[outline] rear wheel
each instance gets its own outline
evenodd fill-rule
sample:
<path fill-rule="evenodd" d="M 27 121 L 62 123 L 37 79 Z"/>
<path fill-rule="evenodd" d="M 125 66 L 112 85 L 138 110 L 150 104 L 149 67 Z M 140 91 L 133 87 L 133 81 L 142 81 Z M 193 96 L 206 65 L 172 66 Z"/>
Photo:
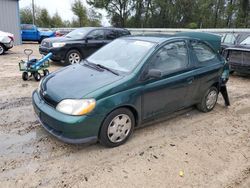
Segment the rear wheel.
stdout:
<path fill-rule="evenodd" d="M 67 53 L 66 60 L 67 64 L 72 64 L 70 65 L 75 64 L 80 62 L 82 57 L 81 56 L 80 52 L 77 50 L 71 50 Z"/>
<path fill-rule="evenodd" d="M 44 69 L 43 71 L 43 75 L 46 76 L 49 74 L 49 70 L 48 69 Z"/>
<path fill-rule="evenodd" d="M 198 109 L 203 112 L 208 112 L 212 110 L 215 106 L 217 101 L 218 95 L 218 89 L 215 87 L 213 86 L 205 93 L 200 102 L 197 106 Z"/>
<path fill-rule="evenodd" d="M 22 79 L 25 81 L 27 81 L 29 77 L 28 72 L 23 72 L 22 75 Z"/>
<path fill-rule="evenodd" d="M 39 41 L 38 42 L 40 45 L 42 41 L 42 40 L 46 38 L 47 37 L 41 37 Z"/>
<path fill-rule="evenodd" d="M 5 46 L 4 48 L 3 44 L 0 44 L 0 55 L 4 54 L 5 50 Z"/>
<path fill-rule="evenodd" d="M 34 74 L 33 72 L 33 75 L 36 81 L 40 81 L 41 79 L 41 74 L 39 72 L 35 72 Z"/>
<path fill-rule="evenodd" d="M 129 109 L 125 108 L 121 108 L 112 112 L 107 116 L 102 125 L 100 132 L 99 139 L 101 144 L 108 147 L 115 147 L 120 145 L 126 142 L 132 133 L 135 125 L 135 119 L 133 114 Z"/>

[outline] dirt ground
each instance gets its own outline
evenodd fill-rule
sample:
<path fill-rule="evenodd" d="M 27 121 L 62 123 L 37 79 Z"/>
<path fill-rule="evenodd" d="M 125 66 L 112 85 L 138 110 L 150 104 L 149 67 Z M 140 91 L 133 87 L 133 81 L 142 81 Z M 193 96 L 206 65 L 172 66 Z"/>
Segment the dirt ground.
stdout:
<path fill-rule="evenodd" d="M 209 113 L 202 113 L 193 108 L 186 111 L 166 121 L 136 130 L 134 134 L 126 144 L 116 148 L 110 149 L 105 148 L 99 144 L 89 145 L 71 145 L 60 142 L 45 131 L 36 119 L 32 108 L 31 95 L 33 90 L 37 88 L 38 82 L 32 80 L 23 82 L 18 67 L 19 60 L 27 58 L 23 54 L 23 48 L 33 48 L 35 57 L 40 58 L 37 44 L 26 44 L 14 48 L 5 55 L 0 57 L 0 177 L 0 187 L 168 187 L 221 187 L 232 188 L 236 187 L 250 188 L 250 77 L 244 77 L 237 75 L 231 76 L 228 86 L 231 103 L 230 108 L 225 108 L 221 95 L 215 109 Z M 50 71 L 56 70 L 62 66 L 53 62 Z M 184 176 L 180 176 L 179 172 L 183 170 Z"/>

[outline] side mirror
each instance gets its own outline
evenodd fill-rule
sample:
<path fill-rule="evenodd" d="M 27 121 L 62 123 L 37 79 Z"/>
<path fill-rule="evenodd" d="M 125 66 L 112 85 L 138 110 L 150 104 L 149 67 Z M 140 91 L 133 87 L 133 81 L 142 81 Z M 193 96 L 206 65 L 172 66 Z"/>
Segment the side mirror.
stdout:
<path fill-rule="evenodd" d="M 162 73 L 161 70 L 157 69 L 150 69 L 147 74 L 147 78 L 161 78 L 162 77 Z"/>

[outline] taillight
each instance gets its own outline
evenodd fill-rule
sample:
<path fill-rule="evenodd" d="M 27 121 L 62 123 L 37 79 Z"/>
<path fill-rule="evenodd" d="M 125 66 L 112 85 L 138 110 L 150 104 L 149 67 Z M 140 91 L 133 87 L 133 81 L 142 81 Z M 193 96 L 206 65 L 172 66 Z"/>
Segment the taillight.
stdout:
<path fill-rule="evenodd" d="M 14 36 L 7 36 L 13 41 L 14 41 Z"/>

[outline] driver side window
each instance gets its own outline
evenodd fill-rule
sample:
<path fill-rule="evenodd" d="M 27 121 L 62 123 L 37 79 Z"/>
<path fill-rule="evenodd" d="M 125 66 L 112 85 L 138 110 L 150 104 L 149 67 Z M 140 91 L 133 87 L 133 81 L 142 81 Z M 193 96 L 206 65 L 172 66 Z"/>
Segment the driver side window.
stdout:
<path fill-rule="evenodd" d="M 95 30 L 91 32 L 91 33 L 87 36 L 93 40 L 100 40 L 104 39 L 104 30 Z"/>
<path fill-rule="evenodd" d="M 178 71 L 184 69 L 188 66 L 188 53 L 186 45 L 187 44 L 183 41 L 179 41 L 175 42 L 169 43 L 162 47 L 153 57 L 150 61 L 149 69 L 157 69 L 161 71 L 163 75 L 164 75 Z"/>

